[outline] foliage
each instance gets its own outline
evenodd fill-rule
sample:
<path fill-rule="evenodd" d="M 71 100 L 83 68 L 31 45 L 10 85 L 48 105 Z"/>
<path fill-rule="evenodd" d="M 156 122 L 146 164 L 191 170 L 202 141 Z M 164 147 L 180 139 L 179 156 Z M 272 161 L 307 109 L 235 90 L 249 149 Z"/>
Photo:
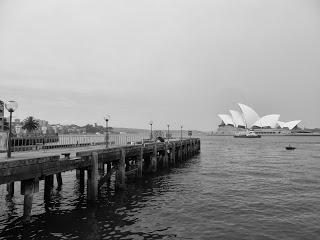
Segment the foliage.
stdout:
<path fill-rule="evenodd" d="M 22 129 L 28 130 L 27 131 L 28 133 L 32 132 L 38 129 L 40 125 L 39 123 L 34 117 L 30 116 L 26 118 L 23 122 L 23 124 Z"/>
<path fill-rule="evenodd" d="M 105 133 L 106 129 L 104 126 L 96 125 L 96 126 L 89 124 L 86 125 L 82 128 L 85 128 L 87 134 L 88 133 L 101 133 L 101 134 Z M 113 128 L 112 127 L 108 127 L 108 131 L 111 132 Z"/>

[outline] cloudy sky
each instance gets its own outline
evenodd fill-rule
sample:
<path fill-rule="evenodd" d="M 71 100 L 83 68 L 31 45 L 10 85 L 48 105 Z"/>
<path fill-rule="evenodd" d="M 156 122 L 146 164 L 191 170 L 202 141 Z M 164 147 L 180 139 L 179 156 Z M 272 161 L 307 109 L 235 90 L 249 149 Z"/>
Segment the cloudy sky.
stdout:
<path fill-rule="evenodd" d="M 29 115 L 55 123 L 74 123 L 82 125 L 88 123 L 104 124 L 104 113 L 110 113 L 112 126 L 147 128 L 149 120 L 153 119 L 155 128 L 162 129 L 169 122 L 174 129 L 182 124 L 186 129 L 215 130 L 220 121 L 216 114 L 237 108 L 236 103 L 241 102 L 253 107 L 261 115 L 280 113 L 282 121 L 301 119 L 303 126 L 320 128 L 320 0 L 312 0 L 133 0 L 121 1 L 67 0 L 0 0 L 0 98 L 4 100 L 16 100 L 20 106 L 14 116 L 22 119 Z"/>

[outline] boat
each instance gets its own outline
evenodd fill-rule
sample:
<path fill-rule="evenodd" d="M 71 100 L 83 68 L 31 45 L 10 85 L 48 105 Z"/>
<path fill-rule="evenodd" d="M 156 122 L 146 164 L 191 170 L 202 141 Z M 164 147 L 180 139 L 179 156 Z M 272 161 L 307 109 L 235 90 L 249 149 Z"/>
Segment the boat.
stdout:
<path fill-rule="evenodd" d="M 286 147 L 286 150 L 295 150 L 296 148 L 297 147 L 293 147 L 289 144 L 290 145 Z"/>
<path fill-rule="evenodd" d="M 261 138 L 261 135 L 256 134 L 254 131 L 248 131 L 244 132 L 239 132 L 234 135 L 235 138 Z"/>

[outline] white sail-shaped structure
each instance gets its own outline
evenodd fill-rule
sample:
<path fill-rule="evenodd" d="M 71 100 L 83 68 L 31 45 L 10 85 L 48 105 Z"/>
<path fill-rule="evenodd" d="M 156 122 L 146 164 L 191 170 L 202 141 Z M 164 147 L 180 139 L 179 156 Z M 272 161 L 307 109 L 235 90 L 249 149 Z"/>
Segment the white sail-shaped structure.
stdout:
<path fill-rule="evenodd" d="M 283 127 L 284 128 L 289 128 L 287 129 L 291 130 L 297 126 L 301 121 L 302 120 L 293 120 L 295 121 L 286 122 Z"/>
<path fill-rule="evenodd" d="M 256 122 L 260 119 L 259 115 L 250 107 L 246 105 L 239 103 L 238 104 L 242 112 L 244 120 L 245 120 L 246 126 L 247 128 L 251 128 L 254 124 Z"/>
<path fill-rule="evenodd" d="M 276 128 L 279 120 L 280 116 L 279 114 L 270 114 L 272 115 L 268 115 L 264 116 L 258 120 L 253 124 L 253 127 L 258 127 L 263 128 L 268 127 L 272 128 Z"/>
<path fill-rule="evenodd" d="M 278 114 L 274 114 L 266 115 L 260 118 L 258 114 L 255 110 L 248 106 L 244 104 L 238 103 L 241 110 L 240 112 L 235 110 L 229 110 L 231 115 L 225 114 L 218 114 L 223 123 L 221 126 L 225 125 L 232 126 L 236 128 L 248 128 L 246 129 L 257 128 L 266 129 L 266 132 L 268 128 L 275 129 L 291 130 L 295 129 L 301 120 L 290 121 L 288 122 L 279 121 L 280 115 Z M 275 131 L 271 131 L 269 132 L 275 133 Z"/>
<path fill-rule="evenodd" d="M 279 121 L 278 120 L 277 125 L 281 128 L 283 128 L 285 124 L 285 122 Z"/>
<path fill-rule="evenodd" d="M 236 127 L 245 127 L 246 125 L 246 124 L 241 113 L 237 111 L 233 110 L 229 110 L 231 114 L 233 121 Z"/>
<path fill-rule="evenodd" d="M 221 118 L 222 122 L 226 125 L 230 125 L 235 126 L 235 125 L 231 116 L 227 114 L 219 114 L 218 116 Z"/>

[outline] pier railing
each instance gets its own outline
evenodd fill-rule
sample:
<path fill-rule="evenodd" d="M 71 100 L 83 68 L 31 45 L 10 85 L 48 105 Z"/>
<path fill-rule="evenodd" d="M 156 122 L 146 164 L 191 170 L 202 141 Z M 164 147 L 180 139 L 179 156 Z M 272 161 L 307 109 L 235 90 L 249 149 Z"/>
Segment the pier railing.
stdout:
<path fill-rule="evenodd" d="M 31 137 L 26 137 L 22 139 L 12 139 L 12 152 L 31 151 L 35 151 L 52 149 L 69 148 L 80 148 L 88 146 L 106 145 L 105 139 L 105 135 L 99 134 L 100 135 L 92 134 L 62 134 L 52 141 L 40 141 Z M 113 135 L 113 134 L 109 136 L 109 146 L 118 146 L 125 145 L 129 142 L 139 142 L 149 137 L 145 134 L 119 134 Z"/>

